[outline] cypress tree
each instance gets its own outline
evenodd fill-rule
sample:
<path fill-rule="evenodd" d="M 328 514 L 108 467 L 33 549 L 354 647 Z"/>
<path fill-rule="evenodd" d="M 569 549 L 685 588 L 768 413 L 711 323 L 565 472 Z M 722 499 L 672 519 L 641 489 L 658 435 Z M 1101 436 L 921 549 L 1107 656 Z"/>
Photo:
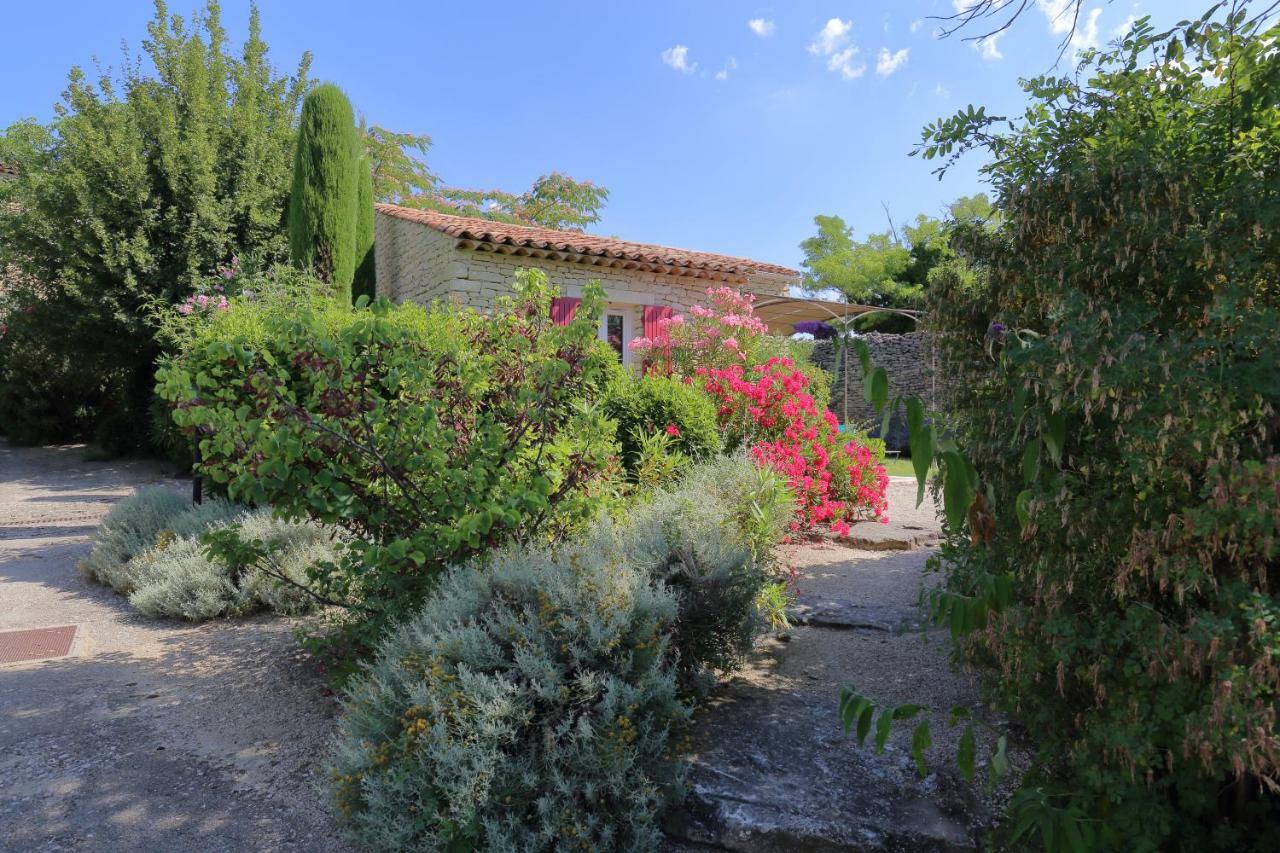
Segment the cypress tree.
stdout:
<path fill-rule="evenodd" d="M 342 91 L 334 84 L 322 84 L 307 94 L 302 107 L 288 214 L 288 230 L 291 255 L 295 264 L 333 286 L 339 298 L 349 302 L 352 281 L 356 265 L 356 216 L 358 139 L 351 104 Z"/>
<path fill-rule="evenodd" d="M 362 295 L 367 295 L 371 301 L 376 295 L 376 281 L 374 251 L 374 219 L 372 174 L 367 159 L 362 157 L 357 162 L 357 204 L 355 234 L 355 250 L 356 268 L 352 287 L 353 297 L 357 298 Z"/>

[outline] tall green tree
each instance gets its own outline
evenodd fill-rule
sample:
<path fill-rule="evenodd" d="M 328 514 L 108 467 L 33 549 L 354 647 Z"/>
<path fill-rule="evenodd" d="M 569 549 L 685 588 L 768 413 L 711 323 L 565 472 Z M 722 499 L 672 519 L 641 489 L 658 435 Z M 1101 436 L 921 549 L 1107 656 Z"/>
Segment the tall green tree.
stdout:
<path fill-rule="evenodd" d="M 367 126 L 361 124 L 365 155 L 371 167 L 375 200 L 458 215 L 566 230 L 580 231 L 599 221 L 601 211 L 609 196 L 608 189 L 589 181 L 579 181 L 558 172 L 543 175 L 524 193 L 515 193 L 498 189 L 477 190 L 446 186 L 429 168 L 424 159 L 431 145 L 431 137 L 424 135 L 391 131 L 377 125 Z"/>
<path fill-rule="evenodd" d="M 356 265 L 356 225 L 357 213 L 359 142 L 350 101 L 335 84 L 322 84 L 312 89 L 303 103 L 298 135 L 288 213 L 288 234 L 291 257 L 296 265 L 332 285 L 339 299 L 349 299 Z"/>
<path fill-rule="evenodd" d="M 160 0 L 141 46 L 148 65 L 127 53 L 118 76 L 103 72 L 94 78 L 74 67 L 52 123 L 21 122 L 5 131 L 4 155 L 23 175 L 4 189 L 6 205 L 0 205 L 0 254 L 19 271 L 19 283 L 8 287 L 9 331 L 0 344 L 0 428 L 33 441 L 59 441 L 93 436 L 122 450 L 144 437 L 157 345 L 149 308 L 178 301 L 234 255 L 270 263 L 288 256 L 282 226 L 299 105 L 308 87 L 309 54 L 304 54 L 292 76 L 278 74 L 268 60 L 256 10 L 250 12 L 247 38 L 237 51 L 228 41 L 217 1 L 189 20 L 171 14 Z"/>
<path fill-rule="evenodd" d="M 361 157 L 357 162 L 357 178 L 355 244 L 356 261 L 357 263 L 352 286 L 353 297 L 367 296 L 371 300 L 376 296 L 376 279 L 374 245 L 375 235 L 373 182 L 372 173 L 366 158 Z"/>
<path fill-rule="evenodd" d="M 947 216 L 941 218 L 920 214 L 911 222 L 898 227 L 891 222 L 889 231 L 871 234 L 863 241 L 856 240 L 851 229 L 840 216 L 816 216 L 817 234 L 802 241 L 804 284 L 809 291 L 836 290 L 850 302 L 878 307 L 909 309 L 921 308 L 932 270 L 955 255 L 950 245 L 950 237 L 956 224 L 990 221 L 992 217 L 992 207 L 986 196 L 979 194 L 958 199 L 948 206 Z M 858 327 L 899 331 L 911 329 L 911 321 L 884 315 L 872 315 Z"/>

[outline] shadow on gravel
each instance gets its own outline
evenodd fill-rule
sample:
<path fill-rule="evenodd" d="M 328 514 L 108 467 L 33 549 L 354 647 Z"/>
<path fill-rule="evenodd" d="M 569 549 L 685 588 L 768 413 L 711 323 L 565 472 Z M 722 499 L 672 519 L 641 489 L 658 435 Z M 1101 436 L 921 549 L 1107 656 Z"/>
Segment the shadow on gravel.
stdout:
<path fill-rule="evenodd" d="M 52 538 L 85 537 L 91 535 L 96 528 L 95 524 L 66 527 L 42 526 L 0 526 L 0 541 L 10 541 Z"/>
<path fill-rule="evenodd" d="M 298 850 L 339 849 L 330 839 L 333 830 L 319 805 L 325 801 L 320 775 L 333 708 L 284 622 L 258 617 L 244 622 L 197 625 L 158 623 L 175 631 L 137 652 L 119 651 L 0 668 L 0 850 L 59 849 L 166 851 Z"/>

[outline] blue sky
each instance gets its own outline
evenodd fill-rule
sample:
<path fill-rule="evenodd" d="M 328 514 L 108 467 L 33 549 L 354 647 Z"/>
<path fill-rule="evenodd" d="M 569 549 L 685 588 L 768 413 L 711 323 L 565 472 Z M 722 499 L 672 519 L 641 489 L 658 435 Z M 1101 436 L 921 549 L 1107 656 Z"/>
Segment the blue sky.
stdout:
<path fill-rule="evenodd" d="M 723 0 L 652 0 L 644 3 L 367 1 L 359 5 L 301 0 L 261 0 L 263 31 L 276 67 L 291 70 L 306 48 L 314 53 L 313 76 L 340 84 L 371 123 L 433 135 L 429 165 L 451 185 L 522 190 L 541 174 L 555 169 L 608 186 L 612 196 L 594 233 L 799 265 L 799 242 L 811 233 L 817 213 L 840 214 L 861 234 L 885 228 L 884 202 L 899 222 L 920 212 L 938 213 L 949 199 L 981 190 L 973 160 L 938 182 L 927 162 L 907 156 L 925 123 L 973 102 L 997 113 L 1016 112 L 1024 102 L 1016 80 L 1050 70 L 1060 41 L 1046 0 L 992 46 L 936 39 L 928 16 L 950 13 L 953 0 L 754 3 Z M 0 124 L 27 116 L 49 119 L 72 65 L 119 64 L 122 41 L 137 49 L 152 13 L 151 0 L 14 4 L 5 14 L 7 32 L 0 58 Z M 1089 0 L 1081 38 L 1105 42 L 1129 16 L 1151 14 L 1157 26 L 1203 11 L 1209 0 Z M 248 0 L 223 0 L 224 23 L 237 40 L 245 31 Z M 190 13 L 197 0 L 170 0 L 171 12 Z"/>

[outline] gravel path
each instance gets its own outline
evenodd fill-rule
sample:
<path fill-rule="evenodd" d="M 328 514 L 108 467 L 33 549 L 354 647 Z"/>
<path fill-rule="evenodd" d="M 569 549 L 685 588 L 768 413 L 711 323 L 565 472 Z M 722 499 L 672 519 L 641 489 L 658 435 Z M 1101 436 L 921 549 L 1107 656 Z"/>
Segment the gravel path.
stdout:
<path fill-rule="evenodd" d="M 291 620 L 272 617 L 194 625 L 143 618 L 113 591 L 82 580 L 74 565 L 89 549 L 89 534 L 111 503 L 147 483 L 187 484 L 167 480 L 156 464 L 141 462 L 87 463 L 79 447 L 28 449 L 0 445 L 0 631 L 67 625 L 78 627 L 70 654 L 64 658 L 0 665 L 0 850 L 189 851 L 309 851 L 346 849 L 335 837 L 320 773 L 335 706 L 299 654 Z"/>

